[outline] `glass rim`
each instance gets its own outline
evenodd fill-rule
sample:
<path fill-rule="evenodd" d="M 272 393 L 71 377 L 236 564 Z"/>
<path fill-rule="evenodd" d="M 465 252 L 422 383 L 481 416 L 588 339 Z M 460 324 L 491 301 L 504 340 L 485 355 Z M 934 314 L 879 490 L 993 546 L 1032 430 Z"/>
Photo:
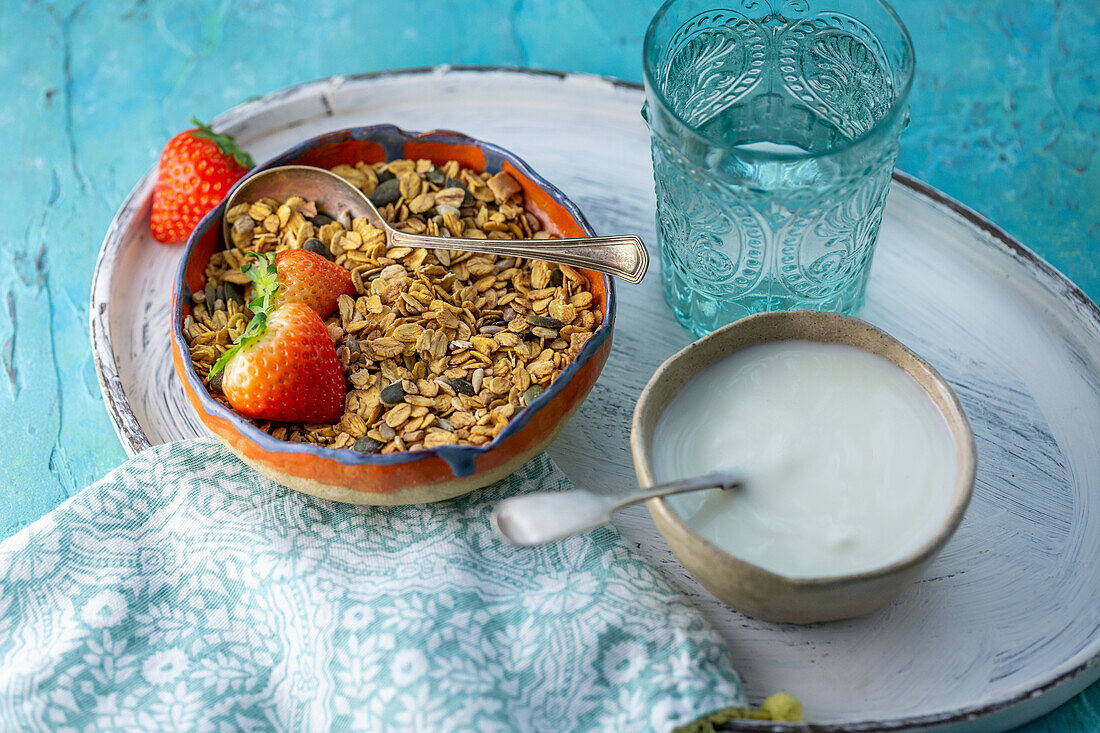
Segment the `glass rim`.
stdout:
<path fill-rule="evenodd" d="M 736 149 L 737 156 L 754 161 L 800 161 L 825 158 L 845 152 L 866 142 L 895 120 L 908 103 L 908 98 L 914 81 L 916 65 L 915 51 L 909 31 L 890 3 L 885 0 L 871 0 L 883 9 L 900 33 L 911 60 L 899 91 L 886 113 L 869 128 L 861 134 L 825 151 L 797 153 L 765 151 L 746 149 L 702 132 L 685 121 L 681 115 L 672 108 L 663 89 L 656 82 L 656 69 L 650 61 L 649 50 L 654 46 L 657 26 L 674 4 L 690 0 L 666 0 L 651 19 L 643 40 L 643 75 L 647 88 L 653 90 L 655 101 L 659 103 L 663 111 L 693 135 L 705 142 L 726 149 Z M 652 129 L 654 124 L 647 119 L 648 126 Z"/>

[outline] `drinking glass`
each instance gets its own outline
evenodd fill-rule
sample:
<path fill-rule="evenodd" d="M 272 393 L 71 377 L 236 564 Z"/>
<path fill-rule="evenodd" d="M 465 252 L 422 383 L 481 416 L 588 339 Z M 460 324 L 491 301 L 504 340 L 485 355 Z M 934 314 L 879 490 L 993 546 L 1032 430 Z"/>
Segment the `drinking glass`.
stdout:
<path fill-rule="evenodd" d="M 652 19 L 644 41 L 645 117 L 650 127 L 664 296 L 680 323 L 699 336 L 753 312 L 807 309 L 853 313 L 861 307 L 902 129 L 908 124 L 907 98 L 913 78 L 914 56 L 909 35 L 891 6 L 877 0 L 668 0 Z"/>

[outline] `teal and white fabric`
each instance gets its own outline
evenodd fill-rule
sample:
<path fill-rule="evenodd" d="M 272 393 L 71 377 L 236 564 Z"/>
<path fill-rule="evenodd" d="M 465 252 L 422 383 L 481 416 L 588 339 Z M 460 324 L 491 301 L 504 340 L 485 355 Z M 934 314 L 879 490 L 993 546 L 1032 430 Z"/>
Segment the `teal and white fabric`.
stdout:
<path fill-rule="evenodd" d="M 614 529 L 604 529 L 548 547 L 523 551 L 502 544 L 489 528 L 488 513 L 499 498 L 522 491 L 569 489 L 568 479 L 543 455 L 506 480 L 469 496 L 428 506 L 381 508 L 348 506 L 303 496 L 267 481 L 210 438 L 158 446 L 146 451 L 0 545 L 0 730 L 224 731 L 309 730 L 421 731 L 664 731 L 718 709 L 746 703 L 722 641 L 655 569 L 629 552 Z"/>

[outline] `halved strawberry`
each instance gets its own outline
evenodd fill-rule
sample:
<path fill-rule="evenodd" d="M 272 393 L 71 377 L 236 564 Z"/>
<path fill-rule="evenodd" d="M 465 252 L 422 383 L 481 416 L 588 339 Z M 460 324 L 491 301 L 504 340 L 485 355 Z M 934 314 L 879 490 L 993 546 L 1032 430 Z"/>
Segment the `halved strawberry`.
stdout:
<path fill-rule="evenodd" d="M 222 381 L 223 392 L 235 410 L 251 418 L 312 424 L 337 422 L 343 413 L 345 398 L 345 383 L 342 369 L 324 322 L 312 309 L 302 303 L 287 303 L 276 308 L 266 320 L 266 328 L 261 335 L 245 344 L 227 362 Z"/>
<path fill-rule="evenodd" d="M 197 128 L 179 133 L 168 142 L 161 155 L 153 197 L 150 225 L 154 238 L 161 243 L 177 243 L 185 241 L 203 216 L 215 207 L 228 192 L 232 186 L 254 166 L 252 158 L 238 147 L 231 136 L 216 133 L 207 125 L 192 119 Z"/>
<path fill-rule="evenodd" d="M 342 415 L 345 401 L 345 382 L 342 368 L 324 322 L 311 306 L 298 302 L 278 302 L 280 288 L 273 255 L 253 256 L 260 261 L 260 266 L 244 265 L 241 270 L 253 281 L 252 320 L 233 346 L 221 356 L 211 369 L 210 378 L 224 369 L 221 388 L 233 408 L 245 416 L 257 419 L 314 424 L 337 422 Z"/>
<path fill-rule="evenodd" d="M 302 249 L 280 251 L 274 261 L 277 272 L 278 291 L 276 298 L 277 303 L 297 302 L 306 304 L 318 313 L 322 318 L 326 318 L 336 310 L 338 298 L 342 294 L 354 296 L 356 292 L 350 273 L 343 267 L 314 252 Z"/>

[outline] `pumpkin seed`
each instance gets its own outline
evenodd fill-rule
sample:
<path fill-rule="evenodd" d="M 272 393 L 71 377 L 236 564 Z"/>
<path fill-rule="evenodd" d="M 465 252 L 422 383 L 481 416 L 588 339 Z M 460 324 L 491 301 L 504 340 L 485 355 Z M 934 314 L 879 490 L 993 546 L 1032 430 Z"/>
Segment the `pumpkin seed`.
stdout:
<path fill-rule="evenodd" d="M 473 396 L 477 393 L 471 382 L 462 378 L 450 378 L 449 381 L 450 386 L 458 393 L 469 396 Z"/>
<path fill-rule="evenodd" d="M 557 330 L 561 329 L 565 324 L 560 320 L 551 317 L 532 314 L 528 314 L 525 319 L 530 325 L 543 328 Z"/>
<path fill-rule="evenodd" d="M 370 197 L 371 202 L 377 207 L 382 207 L 395 202 L 401 198 L 401 190 L 400 183 L 396 177 L 391 178 L 379 184 Z"/>
<path fill-rule="evenodd" d="M 538 384 L 533 384 L 524 392 L 523 399 L 525 405 L 528 405 L 538 397 L 545 392 L 545 388 Z"/>
<path fill-rule="evenodd" d="M 227 281 L 223 284 L 226 302 L 233 301 L 239 306 L 244 306 L 244 300 L 243 293 L 240 287 Z"/>
<path fill-rule="evenodd" d="M 381 403 L 388 406 L 395 405 L 404 402 L 406 393 L 400 381 L 390 384 L 381 391 L 380 396 Z"/>
<path fill-rule="evenodd" d="M 320 255 L 331 261 L 335 259 L 330 250 L 321 240 L 314 237 L 308 239 L 303 243 L 302 248 Z"/>
<path fill-rule="evenodd" d="M 380 452 L 384 444 L 370 437 L 362 437 L 352 446 L 352 450 L 368 455 L 375 454 Z"/>

